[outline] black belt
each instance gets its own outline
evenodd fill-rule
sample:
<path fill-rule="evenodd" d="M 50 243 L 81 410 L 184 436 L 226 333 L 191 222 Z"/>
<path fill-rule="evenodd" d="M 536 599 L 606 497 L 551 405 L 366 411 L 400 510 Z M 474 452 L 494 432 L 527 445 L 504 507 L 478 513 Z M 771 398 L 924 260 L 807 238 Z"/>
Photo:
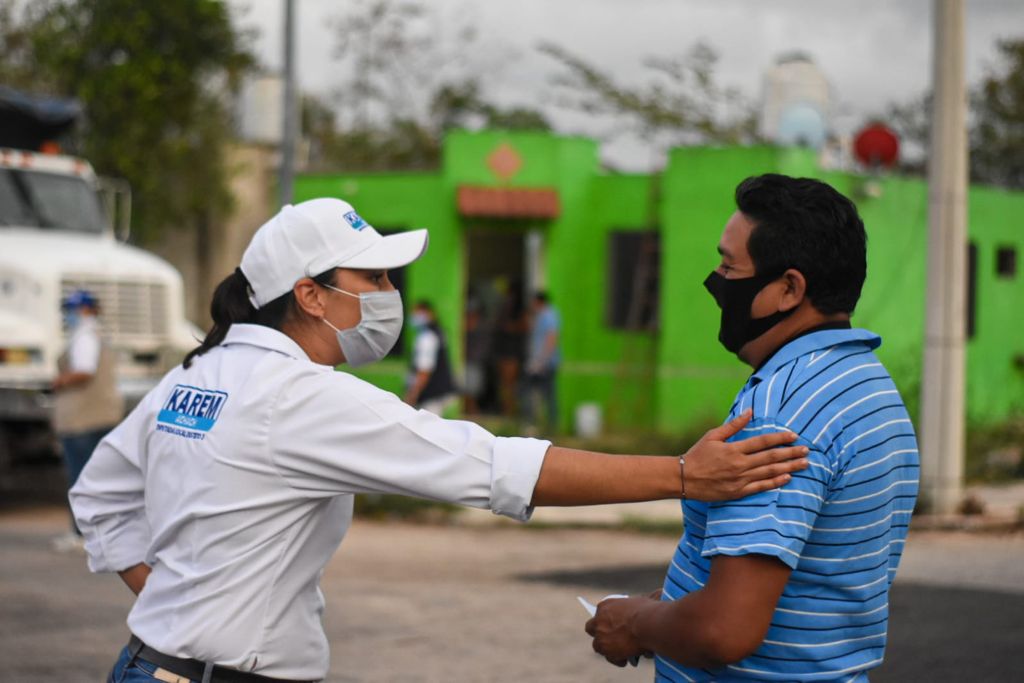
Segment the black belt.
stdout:
<path fill-rule="evenodd" d="M 296 681 L 292 679 L 279 679 L 216 665 L 210 665 L 199 660 L 174 657 L 152 649 L 132 634 L 129 643 L 129 647 L 135 658 L 142 659 L 179 676 L 204 683 L 316 683 L 312 681 Z"/>

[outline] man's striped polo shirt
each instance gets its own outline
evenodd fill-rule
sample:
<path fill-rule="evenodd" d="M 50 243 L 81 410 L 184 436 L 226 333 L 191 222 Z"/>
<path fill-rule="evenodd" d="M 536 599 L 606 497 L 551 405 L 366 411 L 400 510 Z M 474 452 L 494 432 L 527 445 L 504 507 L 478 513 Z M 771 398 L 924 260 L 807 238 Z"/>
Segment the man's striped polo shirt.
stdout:
<path fill-rule="evenodd" d="M 739 500 L 712 504 L 683 500 L 684 534 L 672 559 L 663 588 L 663 600 L 673 600 L 700 589 L 708 578 L 712 556 L 757 554 L 776 557 L 794 570 L 776 607 L 767 637 L 753 655 L 718 671 L 692 668 L 660 656 L 656 660 L 657 681 L 757 680 L 866 681 L 866 672 L 882 661 L 886 639 L 889 589 L 899 562 L 918 488 L 919 460 L 916 438 L 904 404 L 889 375 L 873 353 L 881 338 L 861 329 L 830 329 L 812 332 L 789 342 L 752 375 L 735 400 L 730 418 L 751 407 L 755 417 L 737 439 L 770 431 L 793 430 L 810 449 L 810 468 L 795 475 L 785 487 Z"/>

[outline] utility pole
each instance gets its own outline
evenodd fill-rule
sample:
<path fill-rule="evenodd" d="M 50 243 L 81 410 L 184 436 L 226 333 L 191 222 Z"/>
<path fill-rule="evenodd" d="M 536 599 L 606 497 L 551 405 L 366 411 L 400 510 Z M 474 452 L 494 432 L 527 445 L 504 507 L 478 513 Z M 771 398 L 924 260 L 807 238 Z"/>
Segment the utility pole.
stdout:
<path fill-rule="evenodd" d="M 294 47 L 294 0 L 284 0 L 283 74 L 284 78 L 283 126 L 281 148 L 280 173 L 280 205 L 293 203 L 293 186 L 295 155 L 295 148 L 297 133 L 297 118 Z"/>
<path fill-rule="evenodd" d="M 954 514 L 962 498 L 965 442 L 964 419 L 964 377 L 966 322 L 966 209 L 967 179 L 966 96 L 964 74 L 964 0 L 934 0 L 933 82 L 934 104 L 928 172 L 929 211 L 927 299 L 921 405 L 922 493 L 935 513 Z"/>

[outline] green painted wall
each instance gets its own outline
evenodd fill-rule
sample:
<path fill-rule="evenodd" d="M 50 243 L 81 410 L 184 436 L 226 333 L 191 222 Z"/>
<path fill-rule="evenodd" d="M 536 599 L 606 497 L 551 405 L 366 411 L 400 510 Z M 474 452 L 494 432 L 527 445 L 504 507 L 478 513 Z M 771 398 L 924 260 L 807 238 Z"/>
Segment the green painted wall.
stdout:
<path fill-rule="evenodd" d="M 853 323 L 880 333 L 885 341 L 880 353 L 909 401 L 916 403 L 923 318 L 924 239 L 927 215 L 923 184 L 917 180 L 890 178 L 878 181 L 879 197 L 868 198 L 863 179 L 845 174 L 823 174 L 817 170 L 812 152 L 765 147 L 749 148 L 691 148 L 675 150 L 665 174 L 665 260 L 673 266 L 664 273 L 667 301 L 679 302 L 677 306 L 662 313 L 667 323 L 661 358 L 661 404 L 672 409 L 661 412 L 660 428 L 670 430 L 693 414 L 721 415 L 727 410 L 738 387 L 749 373 L 749 368 L 718 346 L 716 338 L 720 313 L 701 283 L 719 261 L 715 250 L 723 225 L 735 209 L 734 188 L 744 177 L 769 172 L 822 178 L 856 201 L 867 228 L 869 274 Z"/>
<path fill-rule="evenodd" d="M 718 345 L 719 310 L 701 283 L 717 265 L 719 260 L 716 250 L 722 226 L 734 210 L 732 195 L 737 179 L 777 169 L 777 151 L 769 148 L 726 149 L 708 148 L 673 149 L 663 175 L 661 340 L 659 357 L 658 410 L 657 429 L 669 433 L 682 431 L 695 423 L 719 421 L 750 371 Z"/>
<path fill-rule="evenodd" d="M 658 229 L 657 216 L 650 206 L 653 178 L 641 176 L 607 175 L 594 178 L 584 212 L 560 234 L 551 236 L 549 265 L 562 282 L 560 311 L 563 318 L 565 358 L 560 380 L 563 416 L 566 425 L 571 424 L 572 410 L 580 403 L 597 402 L 604 406 L 606 422 L 613 428 L 649 427 L 656 412 L 656 400 L 651 383 L 644 380 L 644 374 L 654 363 L 657 335 L 611 328 L 608 324 L 611 272 L 611 241 L 613 232 Z"/>
<path fill-rule="evenodd" d="M 704 412 L 721 416 L 749 369 L 714 343 L 720 313 L 700 284 L 718 260 L 714 249 L 725 222 L 734 209 L 733 192 L 737 182 L 750 175 L 769 172 L 818 177 L 855 201 L 868 232 L 868 277 L 852 323 L 874 331 L 884 338 L 879 356 L 892 373 L 913 415 L 918 407 L 924 326 L 928 210 L 926 185 L 921 179 L 891 176 L 872 178 L 846 173 L 819 171 L 810 153 L 772 148 L 690 148 L 674 150 L 665 173 L 663 249 L 666 253 L 662 318 L 665 322 L 660 358 L 659 427 L 669 432 Z M 977 297 L 977 329 L 967 346 L 967 415 L 974 422 L 992 422 L 1024 409 L 1024 317 L 1020 314 L 1024 295 L 1024 275 L 1004 279 L 996 276 L 996 249 L 1002 245 L 1024 249 L 1024 233 L 1016 219 L 1024 209 L 1024 194 L 972 186 L 969 201 L 969 237 L 978 246 Z M 671 301 L 686 303 L 672 307 Z"/>
<path fill-rule="evenodd" d="M 845 173 L 819 171 L 812 152 L 765 147 L 675 149 L 662 175 L 615 175 L 601 170 L 595 141 L 540 133 L 456 132 L 447 137 L 440 173 L 300 176 L 296 184 L 297 200 L 334 195 L 352 202 L 370 223 L 383 229 L 429 227 L 432 242 L 425 257 L 408 268 L 404 300 L 432 299 L 449 336 L 456 365 L 461 368 L 462 313 L 467 279 L 467 227 L 501 231 L 540 230 L 545 242 L 545 284 L 563 318 L 563 367 L 559 377 L 561 428 L 569 429 L 574 408 L 582 402 L 601 402 L 610 427 L 652 429 L 675 434 L 721 418 L 750 370 L 717 345 L 719 311 L 701 283 L 719 260 L 715 249 L 723 225 L 734 209 L 733 194 L 736 184 L 747 176 L 770 172 L 822 178 L 856 201 L 868 231 L 868 278 L 853 323 L 880 333 L 885 341 L 879 354 L 891 371 L 913 412 L 917 404 L 923 333 L 927 227 L 927 191 L 922 180 L 889 176 L 872 179 Z M 1020 311 L 1024 295 L 1024 274 L 1002 279 L 995 274 L 996 250 L 1004 245 L 1024 249 L 1024 235 L 1016 218 L 1024 214 L 1024 194 L 972 187 L 969 206 L 970 236 L 978 248 L 977 333 L 968 344 L 968 415 L 972 421 L 990 421 L 1024 409 L 1024 325 Z M 613 231 L 655 229 L 662 231 L 660 330 L 655 334 L 626 332 L 608 327 L 610 238 Z M 554 187 L 560 195 L 562 214 L 552 221 L 471 220 L 458 216 L 455 200 L 458 184 L 493 186 Z M 384 387 L 400 392 L 405 371 L 405 360 L 388 360 L 358 374 Z M 498 179 L 487 163 L 488 156 L 504 143 L 513 147 L 522 159 L 522 169 L 506 182 Z"/>
<path fill-rule="evenodd" d="M 609 234 L 614 230 L 634 230 L 652 226 L 649 205 L 652 177 L 608 175 L 600 171 L 597 142 L 586 138 L 558 137 L 540 133 L 483 132 L 455 132 L 446 139 L 443 174 L 447 190 L 453 198 L 459 183 L 485 186 L 552 187 L 558 191 L 562 213 L 551 221 L 474 221 L 492 230 L 540 230 L 545 237 L 545 285 L 562 318 L 562 369 L 558 377 L 560 426 L 569 429 L 575 407 L 582 402 L 598 402 L 605 406 L 611 426 L 622 427 L 643 421 L 628 408 L 629 397 L 639 395 L 644 383 L 632 377 L 631 358 L 622 359 L 627 349 L 653 348 L 653 339 L 609 329 L 605 322 L 607 292 Z M 522 169 L 506 183 L 499 180 L 487 164 L 488 157 L 503 144 L 511 145 L 523 159 Z"/>
<path fill-rule="evenodd" d="M 978 247 L 976 333 L 968 345 L 967 377 L 968 415 L 971 420 L 982 422 L 1012 414 L 1024 415 L 1024 271 L 1024 227 L 1021 222 L 1024 211 L 1024 193 L 976 187 L 971 189 L 969 206 L 970 238 Z M 997 276 L 996 251 L 1002 247 L 1017 248 L 1017 273 L 1011 278 Z"/>
<path fill-rule="evenodd" d="M 916 415 L 919 402 L 921 359 L 924 323 L 924 296 L 926 273 L 927 195 L 925 184 L 917 179 L 891 177 L 873 181 L 847 174 L 815 173 L 856 202 L 868 235 L 868 275 L 853 321 L 854 325 L 872 330 L 881 335 L 883 343 L 877 353 L 890 372 L 911 412 Z"/>

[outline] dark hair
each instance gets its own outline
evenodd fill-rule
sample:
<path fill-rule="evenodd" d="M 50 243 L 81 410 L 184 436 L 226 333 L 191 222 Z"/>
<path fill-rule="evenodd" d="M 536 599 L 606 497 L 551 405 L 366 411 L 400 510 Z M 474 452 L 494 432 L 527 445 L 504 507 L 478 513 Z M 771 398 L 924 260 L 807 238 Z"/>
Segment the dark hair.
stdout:
<path fill-rule="evenodd" d="M 824 314 L 852 313 L 859 299 L 866 274 L 866 232 L 854 203 L 827 184 L 810 178 L 794 178 L 777 174 L 766 174 L 745 179 L 736 189 L 735 200 L 739 211 L 752 220 L 755 226 L 749 237 L 747 247 L 757 274 L 780 273 L 792 267 L 802 273 L 807 283 L 806 295 L 817 310 Z"/>
<path fill-rule="evenodd" d="M 420 298 L 415 302 L 414 308 L 422 309 L 428 311 L 432 315 L 436 315 L 435 309 L 433 305 L 429 300 Z"/>
<path fill-rule="evenodd" d="M 550 299 L 548 293 L 545 291 L 542 290 L 534 292 L 533 296 L 534 300 L 543 303 L 549 303 Z"/>
<path fill-rule="evenodd" d="M 210 311 L 213 324 L 200 345 L 187 354 L 183 362 L 183 368 L 189 368 L 193 359 L 203 354 L 222 343 L 231 325 L 237 323 L 259 324 L 280 331 L 285 322 L 298 314 L 298 308 L 292 290 L 256 309 L 249 300 L 250 288 L 249 282 L 240 269 L 236 268 L 234 272 L 225 278 L 216 288 L 211 300 Z M 333 268 L 312 278 L 316 282 L 322 285 L 333 284 L 335 269 Z"/>

